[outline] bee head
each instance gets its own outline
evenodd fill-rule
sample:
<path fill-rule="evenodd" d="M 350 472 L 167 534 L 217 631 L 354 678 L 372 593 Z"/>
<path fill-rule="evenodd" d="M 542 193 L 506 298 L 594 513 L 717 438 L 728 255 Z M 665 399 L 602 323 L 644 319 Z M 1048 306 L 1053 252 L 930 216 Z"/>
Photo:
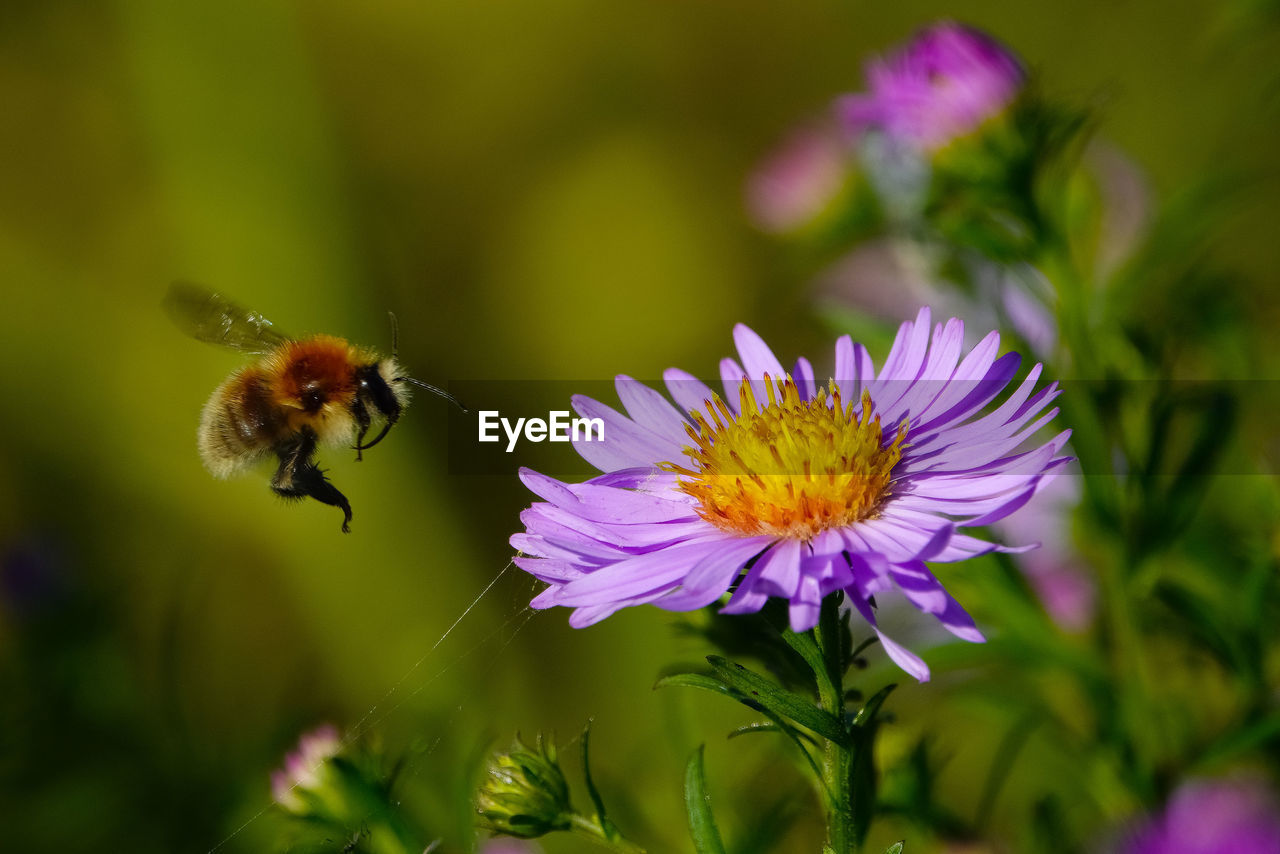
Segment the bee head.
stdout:
<path fill-rule="evenodd" d="M 356 369 L 357 396 L 365 405 L 383 417 L 390 424 L 394 424 L 408 403 L 409 395 L 397 377 L 398 367 L 393 359 L 384 359 Z"/>
<path fill-rule="evenodd" d="M 385 419 L 382 430 L 372 441 L 359 445 L 358 450 L 365 450 L 374 446 L 383 438 L 399 418 L 410 397 L 408 386 L 413 385 L 430 391 L 452 402 L 466 414 L 466 409 L 449 393 L 437 387 L 411 377 L 400 375 L 400 369 L 394 358 L 388 358 L 356 369 L 357 397 L 365 406 L 373 409 Z"/>

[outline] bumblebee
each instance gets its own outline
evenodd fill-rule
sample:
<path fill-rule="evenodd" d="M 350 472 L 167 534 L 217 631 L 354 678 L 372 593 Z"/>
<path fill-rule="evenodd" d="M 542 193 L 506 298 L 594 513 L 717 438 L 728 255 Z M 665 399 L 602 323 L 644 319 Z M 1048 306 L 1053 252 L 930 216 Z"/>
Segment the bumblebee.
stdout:
<path fill-rule="evenodd" d="M 296 339 L 280 333 L 260 314 L 243 308 L 219 294 L 188 283 L 173 284 L 163 305 L 179 328 L 196 339 L 260 357 L 234 373 L 218 386 L 203 408 L 198 433 L 198 449 L 205 467 L 218 479 L 241 474 L 272 455 L 279 461 L 270 488 L 286 499 L 311 498 L 344 511 L 343 532 L 347 534 L 353 513 L 349 501 L 325 476 L 314 460 L 319 447 L 353 446 L 359 462 L 364 452 L 381 442 L 409 402 L 409 386 L 421 387 L 462 406 L 444 390 L 405 375 L 397 362 L 393 328 L 393 355 L 388 358 L 337 337 L 322 334 Z M 365 441 L 376 418 L 382 421 L 381 429 L 371 441 Z"/>

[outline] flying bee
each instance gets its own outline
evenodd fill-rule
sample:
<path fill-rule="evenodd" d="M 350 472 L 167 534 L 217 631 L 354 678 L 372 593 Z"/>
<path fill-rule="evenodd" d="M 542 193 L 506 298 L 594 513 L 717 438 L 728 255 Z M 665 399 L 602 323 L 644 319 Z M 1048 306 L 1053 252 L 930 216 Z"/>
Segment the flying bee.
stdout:
<path fill-rule="evenodd" d="M 264 316 L 243 308 L 219 294 L 189 283 L 174 283 L 163 304 L 178 327 L 196 339 L 260 357 L 235 372 L 218 386 L 203 408 L 198 433 L 198 449 L 204 465 L 218 479 L 241 474 L 273 454 L 279 461 L 270 488 L 289 500 L 310 497 L 344 511 L 343 532 L 348 532 L 352 514 L 350 502 L 325 476 L 314 460 L 318 447 L 353 446 L 360 462 L 364 451 L 378 444 L 400 417 L 409 400 L 409 386 L 421 387 L 462 406 L 446 391 L 406 375 L 396 361 L 394 315 L 392 357 L 386 357 L 333 336 L 320 334 L 296 339 L 279 333 Z M 381 431 L 370 441 L 365 441 L 375 419 L 382 420 Z"/>

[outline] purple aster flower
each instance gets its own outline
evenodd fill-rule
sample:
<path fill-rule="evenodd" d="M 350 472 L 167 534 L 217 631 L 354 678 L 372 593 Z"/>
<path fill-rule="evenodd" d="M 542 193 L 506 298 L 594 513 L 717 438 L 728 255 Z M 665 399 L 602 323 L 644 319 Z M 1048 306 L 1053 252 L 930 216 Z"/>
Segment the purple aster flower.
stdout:
<path fill-rule="evenodd" d="M 1239 777 L 1234 779 L 1194 780 L 1184 783 L 1174 794 L 1163 813 L 1138 829 L 1119 849 L 1124 854 L 1271 854 L 1280 854 L 1280 802 L 1260 779 Z"/>
<path fill-rule="evenodd" d="M 1021 90 L 1026 76 L 1020 62 L 1012 52 L 983 32 L 952 22 L 942 22 L 920 32 L 897 53 L 870 62 L 866 70 L 867 93 L 846 96 L 837 102 L 837 114 L 858 136 L 870 129 L 879 130 L 892 140 L 930 153 L 971 132 L 988 119 L 1003 111 Z"/>
<path fill-rule="evenodd" d="M 582 484 L 566 484 L 524 468 L 521 480 L 542 499 L 521 514 L 528 531 L 511 537 L 519 566 L 550 585 L 530 603 L 536 608 L 571 606 L 570 625 L 585 627 L 627 606 L 650 603 L 671 611 L 694 610 L 714 603 L 733 588 L 723 613 L 755 613 L 772 596 L 788 600 L 791 627 L 800 632 L 816 625 L 821 599 L 839 589 L 874 628 L 873 597 L 896 590 L 963 640 L 983 641 L 972 619 L 938 582 L 925 563 L 957 561 L 1004 547 L 959 532 L 960 527 L 990 524 L 1029 501 L 1046 475 L 1069 461 L 1059 454 L 1069 430 L 1040 445 L 1031 438 L 1055 416 L 1056 384 L 1035 390 L 1042 368 L 1037 364 L 997 407 L 985 409 L 1010 386 L 1020 360 L 1014 352 L 998 357 L 999 335 L 993 331 L 963 357 L 963 324 L 954 318 L 932 328 L 928 308 L 901 328 L 884 365 L 877 373 L 869 352 L 846 336 L 836 342 L 833 379 L 820 384 L 809 361 L 801 357 L 788 374 L 762 339 L 743 324 L 733 330 L 739 358 L 720 362 L 724 398 L 688 373 L 672 368 L 663 375 L 676 407 L 657 391 L 623 375 L 615 383 L 627 415 L 581 395 L 572 400 L 579 415 L 603 420 L 605 441 L 574 443 L 581 456 L 605 473 Z M 891 659 L 922 682 L 929 677 L 925 663 L 876 630 Z"/>

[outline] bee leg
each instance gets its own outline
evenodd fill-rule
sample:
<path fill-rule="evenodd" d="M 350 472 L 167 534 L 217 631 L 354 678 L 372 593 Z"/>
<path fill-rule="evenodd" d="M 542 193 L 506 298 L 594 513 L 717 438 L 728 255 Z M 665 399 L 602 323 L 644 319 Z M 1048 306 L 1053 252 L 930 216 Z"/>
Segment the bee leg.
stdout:
<path fill-rule="evenodd" d="M 358 396 L 351 407 L 351 412 L 357 423 L 359 429 L 355 447 L 357 451 L 357 462 L 362 461 L 362 452 L 365 448 L 364 439 L 371 426 L 371 418 L 362 400 Z"/>
<path fill-rule="evenodd" d="M 352 509 L 346 497 L 326 478 L 313 459 L 316 448 L 316 438 L 313 432 L 305 429 L 298 439 L 276 450 L 281 462 L 270 484 L 273 491 L 285 498 L 301 498 L 310 497 L 322 503 L 340 508 L 344 512 L 343 533 L 349 533 L 349 524 L 352 518 Z"/>

